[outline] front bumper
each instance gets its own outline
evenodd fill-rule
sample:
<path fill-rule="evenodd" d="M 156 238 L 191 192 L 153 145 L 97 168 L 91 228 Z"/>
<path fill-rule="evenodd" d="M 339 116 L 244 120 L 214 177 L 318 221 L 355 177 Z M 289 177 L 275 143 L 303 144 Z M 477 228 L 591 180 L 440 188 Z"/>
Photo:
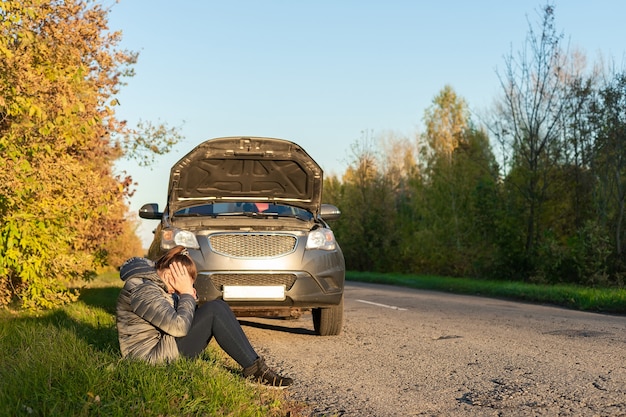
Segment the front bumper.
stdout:
<path fill-rule="evenodd" d="M 223 285 L 254 285 L 258 286 L 269 285 L 285 285 L 285 297 L 284 301 L 268 300 L 257 300 L 253 298 L 243 301 L 227 301 L 234 308 L 239 307 L 278 307 L 291 308 L 295 307 L 304 308 L 326 307 L 339 304 L 342 298 L 345 278 L 345 270 L 337 269 L 315 277 L 306 272 L 298 271 L 216 271 L 212 272 L 204 271 L 199 272 L 195 285 L 200 303 L 216 299 L 223 299 Z"/>

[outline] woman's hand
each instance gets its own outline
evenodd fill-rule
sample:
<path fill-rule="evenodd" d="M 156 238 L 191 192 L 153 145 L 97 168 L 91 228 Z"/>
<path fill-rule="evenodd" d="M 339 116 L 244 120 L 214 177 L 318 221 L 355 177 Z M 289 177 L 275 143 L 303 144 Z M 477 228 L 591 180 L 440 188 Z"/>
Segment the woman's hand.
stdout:
<path fill-rule="evenodd" d="M 193 279 L 186 268 L 179 262 L 174 262 L 169 266 L 170 276 L 171 274 L 170 284 L 173 289 L 180 294 L 189 294 L 194 296 L 195 299 L 196 295 L 195 289 L 193 286 Z"/>

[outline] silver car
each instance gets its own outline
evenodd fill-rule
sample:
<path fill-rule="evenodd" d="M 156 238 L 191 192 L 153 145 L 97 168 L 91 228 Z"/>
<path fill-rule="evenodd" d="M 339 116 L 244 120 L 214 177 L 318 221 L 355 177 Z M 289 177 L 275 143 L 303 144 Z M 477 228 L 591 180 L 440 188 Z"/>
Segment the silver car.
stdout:
<path fill-rule="evenodd" d="M 170 171 L 167 206 L 161 213 L 157 204 L 145 204 L 138 213 L 142 219 L 160 219 L 148 256 L 154 259 L 177 244 L 187 247 L 198 268 L 199 274 L 195 285 L 200 303 L 219 298 L 226 300 L 238 316 L 298 317 L 310 308 L 315 332 L 320 335 L 336 335 L 341 332 L 343 323 L 343 299 L 345 264 L 342 252 L 327 221 L 337 219 L 341 214 L 335 206 L 321 203 L 323 170 L 298 144 L 281 139 L 252 137 L 227 137 L 205 141 L 177 162 Z"/>

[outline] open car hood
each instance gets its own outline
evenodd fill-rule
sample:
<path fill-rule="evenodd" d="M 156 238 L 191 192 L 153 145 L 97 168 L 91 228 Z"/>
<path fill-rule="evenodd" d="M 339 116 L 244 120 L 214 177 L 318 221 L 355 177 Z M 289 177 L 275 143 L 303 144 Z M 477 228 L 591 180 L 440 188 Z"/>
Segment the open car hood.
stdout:
<path fill-rule="evenodd" d="M 171 168 L 168 195 L 168 204 L 170 215 L 178 210 L 203 202 L 256 201 L 265 201 L 288 204 L 309 210 L 317 217 L 320 209 L 323 178 L 323 171 L 315 161 L 297 144 L 281 139 L 253 137 L 226 137 L 207 140 L 199 145 L 181 159 Z"/>

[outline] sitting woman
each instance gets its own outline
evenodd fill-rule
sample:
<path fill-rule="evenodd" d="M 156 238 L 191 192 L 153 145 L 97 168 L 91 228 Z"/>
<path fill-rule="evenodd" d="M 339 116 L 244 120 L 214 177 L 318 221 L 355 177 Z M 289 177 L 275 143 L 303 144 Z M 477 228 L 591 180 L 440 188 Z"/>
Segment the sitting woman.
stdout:
<path fill-rule="evenodd" d="M 155 262 L 145 258 L 130 258 L 120 268 L 120 277 L 125 283 L 117 302 L 117 328 L 122 356 L 141 359 L 153 363 L 172 361 L 181 355 L 190 358 L 195 358 L 205 349 L 213 337 L 224 351 L 243 367 L 243 375 L 247 378 L 275 387 L 285 387 L 293 384 L 291 378 L 281 376 L 269 368 L 254 350 L 229 306 L 222 300 L 209 301 L 197 308 L 194 284 L 197 273 L 195 264 L 184 247 L 177 246 L 166 253 Z"/>

